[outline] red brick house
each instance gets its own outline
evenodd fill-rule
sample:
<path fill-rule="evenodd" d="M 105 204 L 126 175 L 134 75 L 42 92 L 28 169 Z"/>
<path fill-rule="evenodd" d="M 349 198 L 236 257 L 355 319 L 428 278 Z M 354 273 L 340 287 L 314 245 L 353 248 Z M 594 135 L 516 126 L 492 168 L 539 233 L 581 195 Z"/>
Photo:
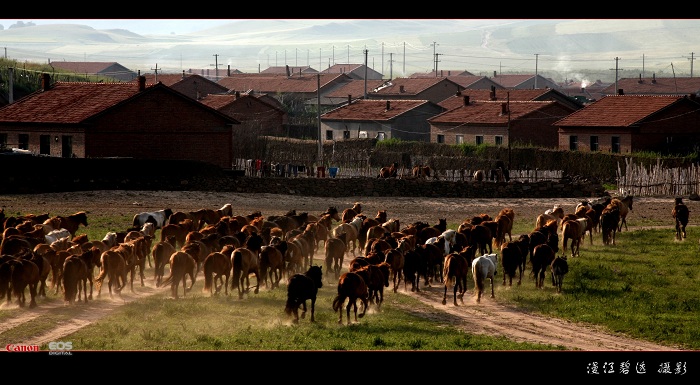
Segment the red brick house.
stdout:
<path fill-rule="evenodd" d="M 588 151 L 601 151 L 617 153 L 628 153 L 644 151 L 650 151 L 670 154 L 697 151 L 700 144 L 700 105 L 695 96 L 631 95 L 616 95 L 605 97 L 554 123 L 558 130 L 558 149 L 563 150 Z"/>
<path fill-rule="evenodd" d="M 280 108 L 265 101 L 266 99 L 261 98 L 251 95 L 242 95 L 237 92 L 234 94 L 211 94 L 204 98 L 200 99 L 200 102 L 239 121 L 241 124 L 233 130 L 237 132 L 245 131 L 255 133 L 256 135 L 264 135 L 279 136 L 284 135 L 287 122 L 287 115 L 285 111 Z"/>
<path fill-rule="evenodd" d="M 377 100 L 428 100 L 434 103 L 438 103 L 447 98 L 464 89 L 464 87 L 448 78 L 396 78 L 389 81 L 383 86 L 370 93 L 367 94 L 367 98 Z"/>
<path fill-rule="evenodd" d="M 553 100 L 570 107 L 576 110 L 581 108 L 585 105 L 574 98 L 564 94 L 557 90 L 545 88 L 531 89 L 498 89 L 494 86 L 491 90 L 479 89 L 466 89 L 461 91 L 455 95 L 442 101 L 438 104 L 444 107 L 448 110 L 464 105 L 464 96 L 468 97 L 472 101 L 498 101 L 502 102 L 513 101 L 542 101 Z"/>
<path fill-rule="evenodd" d="M 28 150 L 37 155 L 90 158 L 117 157 L 128 157 L 142 159 L 181 159 L 201 161 L 217 165 L 225 169 L 231 169 L 233 164 L 233 127 L 238 121 L 160 83 L 146 87 L 145 77 L 138 82 L 108 83 L 57 82 L 51 85 L 49 74 L 43 74 L 42 89 L 0 109 L 0 145 Z"/>
<path fill-rule="evenodd" d="M 439 143 L 454 144 L 466 143 L 479 145 L 485 143 L 495 145 L 504 145 L 517 143 L 548 148 L 557 148 L 559 141 L 557 128 L 552 124 L 576 110 L 555 101 L 470 101 L 469 97 L 465 96 L 461 107 L 455 108 L 429 119 L 430 129 L 430 141 Z"/>

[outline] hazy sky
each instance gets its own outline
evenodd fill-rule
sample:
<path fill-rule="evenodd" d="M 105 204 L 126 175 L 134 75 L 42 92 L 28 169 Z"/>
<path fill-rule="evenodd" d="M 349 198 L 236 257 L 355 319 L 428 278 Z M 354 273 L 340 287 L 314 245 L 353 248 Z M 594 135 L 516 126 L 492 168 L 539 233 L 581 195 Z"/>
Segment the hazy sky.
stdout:
<path fill-rule="evenodd" d="M 87 25 L 97 29 L 125 29 L 138 34 L 152 34 L 167 35 L 172 33 L 179 34 L 183 34 L 218 26 L 223 24 L 232 23 L 235 19 L 42 19 L 19 18 L 15 19 L 0 19 L 0 24 L 6 29 L 20 21 L 25 24 L 32 23 L 36 25 L 51 24 L 76 24 Z"/>

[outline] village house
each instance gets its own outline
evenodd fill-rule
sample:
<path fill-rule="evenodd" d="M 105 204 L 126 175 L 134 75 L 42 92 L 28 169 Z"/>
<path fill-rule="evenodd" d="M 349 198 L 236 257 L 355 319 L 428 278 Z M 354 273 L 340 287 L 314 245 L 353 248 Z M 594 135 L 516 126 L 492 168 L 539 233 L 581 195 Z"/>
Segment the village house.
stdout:
<path fill-rule="evenodd" d="M 59 61 L 52 61 L 49 63 L 53 68 L 73 72 L 77 74 L 102 76 L 121 81 L 131 81 L 137 78 L 137 73 L 127 68 L 116 62 L 81 62 Z"/>
<path fill-rule="evenodd" d="M 470 96 L 463 96 L 462 106 L 450 110 L 427 120 L 430 125 L 430 142 L 453 144 L 489 144 L 499 146 L 511 145 L 515 143 L 547 148 L 556 148 L 559 142 L 557 130 L 553 123 L 570 114 L 575 110 L 556 101 L 471 101 Z"/>
<path fill-rule="evenodd" d="M 186 74 L 183 70 L 182 74 L 176 74 L 150 73 L 142 75 L 146 78 L 147 84 L 153 84 L 160 82 L 179 92 L 188 96 L 196 100 L 203 98 L 210 94 L 224 94 L 228 92 L 227 88 L 205 77 L 194 74 Z"/>
<path fill-rule="evenodd" d="M 683 96 L 643 95 L 623 95 L 607 96 L 553 123 L 558 129 L 558 149 L 563 150 L 588 151 L 600 151 L 626 154 L 634 152 L 649 151 L 668 154 L 687 153 L 700 150 L 700 105 L 694 94 Z"/>
<path fill-rule="evenodd" d="M 429 141 L 430 129 L 427 119 L 444 111 L 439 105 L 426 100 L 380 100 L 360 99 L 321 115 L 321 130 L 324 134 L 324 140 L 340 140 L 358 138 L 397 139 L 409 141 Z"/>
<path fill-rule="evenodd" d="M 240 122 L 181 93 L 161 83 L 147 86 L 144 76 L 137 82 L 104 83 L 58 82 L 51 84 L 50 75 L 43 74 L 41 89 L 13 103 L 0 108 L 0 146 L 14 148 L 45 156 L 91 158 L 124 157 L 140 159 L 193 160 L 214 164 L 224 169 L 231 169 L 233 164 L 233 127 Z"/>

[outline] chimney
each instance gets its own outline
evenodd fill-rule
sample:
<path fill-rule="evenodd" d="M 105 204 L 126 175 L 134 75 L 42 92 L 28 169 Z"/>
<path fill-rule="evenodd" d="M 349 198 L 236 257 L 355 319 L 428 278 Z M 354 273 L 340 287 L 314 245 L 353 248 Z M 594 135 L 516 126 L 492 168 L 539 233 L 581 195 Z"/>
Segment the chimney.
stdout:
<path fill-rule="evenodd" d="M 351 104 L 351 94 L 348 94 L 348 105 Z"/>
<path fill-rule="evenodd" d="M 496 91 L 495 86 L 492 86 L 489 95 L 490 100 L 495 101 L 496 99 Z"/>
<path fill-rule="evenodd" d="M 581 87 L 581 93 L 584 93 L 585 91 L 585 87 Z"/>
<path fill-rule="evenodd" d="M 655 74 L 654 72 L 652 79 L 652 83 L 655 84 L 656 83 Z"/>
<path fill-rule="evenodd" d="M 50 75 L 46 73 L 42 74 L 42 90 L 44 91 L 48 91 L 50 88 L 51 83 L 50 82 Z"/>
<path fill-rule="evenodd" d="M 182 73 L 182 79 L 185 79 L 185 70 L 183 70 Z"/>
<path fill-rule="evenodd" d="M 506 103 L 501 103 L 501 115 L 505 115 L 508 114 L 508 104 Z"/>
<path fill-rule="evenodd" d="M 466 95 L 463 97 L 464 105 L 469 105 L 470 101 L 469 95 Z"/>
<path fill-rule="evenodd" d="M 402 85 L 400 85 L 400 91 L 398 92 L 403 93 L 405 92 L 404 86 Z"/>
<path fill-rule="evenodd" d="M 230 65 L 231 64 L 227 65 L 227 75 L 229 78 L 231 74 L 231 70 Z"/>
<path fill-rule="evenodd" d="M 291 75 L 289 65 L 285 65 L 286 73 L 287 77 L 290 77 Z"/>
<path fill-rule="evenodd" d="M 494 70 L 493 73 L 493 77 L 496 77 L 497 75 L 497 71 Z"/>
<path fill-rule="evenodd" d="M 235 94 L 235 98 L 236 100 L 240 98 L 240 91 L 236 91 Z"/>
<path fill-rule="evenodd" d="M 138 86 L 139 91 L 144 91 L 145 89 L 146 80 L 145 76 L 139 76 L 138 79 Z"/>
<path fill-rule="evenodd" d="M 622 88 L 618 89 L 618 95 L 624 95 L 624 92 Z"/>
<path fill-rule="evenodd" d="M 391 109 L 390 102 L 388 99 L 386 102 L 386 109 L 387 111 Z"/>
<path fill-rule="evenodd" d="M 638 83 L 641 84 L 643 83 L 642 76 L 643 75 L 639 74 L 639 78 Z"/>

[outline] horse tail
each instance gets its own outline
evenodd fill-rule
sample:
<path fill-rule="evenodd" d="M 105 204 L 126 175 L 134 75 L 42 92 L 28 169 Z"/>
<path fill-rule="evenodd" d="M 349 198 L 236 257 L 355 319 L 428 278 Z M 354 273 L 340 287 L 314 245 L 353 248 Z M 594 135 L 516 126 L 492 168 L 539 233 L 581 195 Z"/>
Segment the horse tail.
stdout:
<path fill-rule="evenodd" d="M 211 265 L 212 263 L 212 259 L 206 259 L 203 268 L 204 272 L 205 280 L 203 291 L 204 292 L 211 292 L 212 283 L 213 279 L 213 274 Z"/>
<path fill-rule="evenodd" d="M 483 275 L 481 271 L 481 265 L 478 260 L 477 263 L 473 264 L 472 269 L 472 274 L 474 278 L 475 285 L 478 291 L 479 292 L 483 292 L 484 286 L 484 279 Z"/>
<path fill-rule="evenodd" d="M 231 282 L 232 282 L 232 288 L 238 288 L 240 279 L 242 272 L 242 261 L 243 257 L 242 253 L 238 250 L 237 250 L 232 253 L 233 271 Z"/>
<path fill-rule="evenodd" d="M 171 274 L 163 280 L 161 282 L 159 286 L 164 286 L 172 283 L 173 278 L 172 271 Z"/>
<path fill-rule="evenodd" d="M 344 296 L 340 294 L 336 296 L 333 301 L 333 308 L 334 312 L 339 311 L 339 310 L 342 311 L 342 307 L 344 302 L 345 302 L 345 296 Z"/>
<path fill-rule="evenodd" d="M 288 291 L 287 298 L 285 306 L 285 312 L 287 315 L 291 315 L 294 310 L 294 309 L 298 307 L 298 303 L 296 302 L 296 298 L 290 293 L 293 291 L 289 289 L 291 286 L 292 281 L 291 280 L 288 286 Z"/>

